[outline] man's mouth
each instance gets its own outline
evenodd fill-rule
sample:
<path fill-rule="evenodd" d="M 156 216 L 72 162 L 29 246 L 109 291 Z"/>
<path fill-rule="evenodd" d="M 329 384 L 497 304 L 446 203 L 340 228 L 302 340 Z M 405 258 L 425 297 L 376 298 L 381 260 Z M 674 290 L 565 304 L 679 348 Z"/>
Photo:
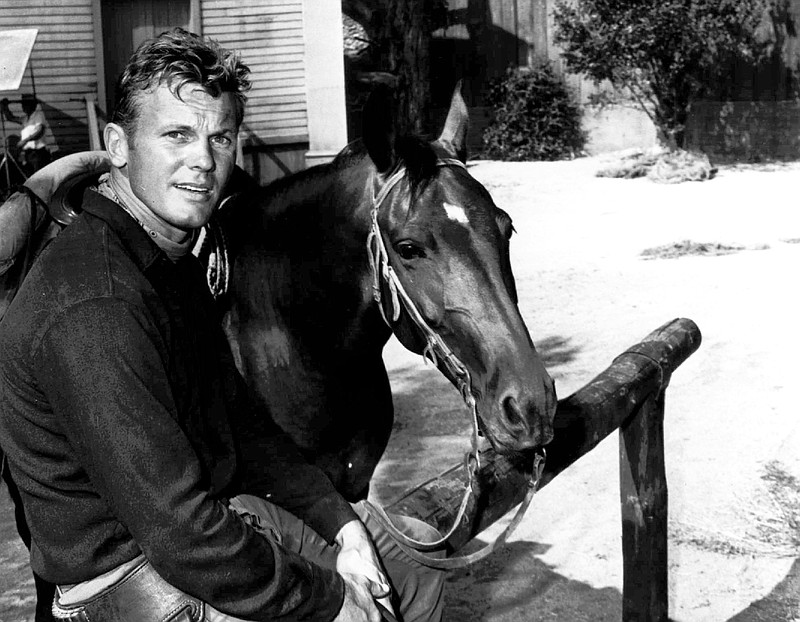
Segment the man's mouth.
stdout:
<path fill-rule="evenodd" d="M 207 195 L 211 193 L 211 188 L 207 186 L 203 185 L 186 183 L 179 183 L 174 185 L 176 188 L 198 194 L 199 196 L 203 196 Z"/>

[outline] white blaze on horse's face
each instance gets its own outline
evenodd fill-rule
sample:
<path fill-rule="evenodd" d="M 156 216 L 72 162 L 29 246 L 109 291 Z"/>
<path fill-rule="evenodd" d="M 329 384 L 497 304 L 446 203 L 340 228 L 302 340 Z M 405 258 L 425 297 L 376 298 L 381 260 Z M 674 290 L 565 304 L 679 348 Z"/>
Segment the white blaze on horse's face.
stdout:
<path fill-rule="evenodd" d="M 450 220 L 457 222 L 468 226 L 469 222 L 465 209 L 461 206 L 452 204 L 447 202 L 443 202 L 443 206 L 447 215 Z"/>

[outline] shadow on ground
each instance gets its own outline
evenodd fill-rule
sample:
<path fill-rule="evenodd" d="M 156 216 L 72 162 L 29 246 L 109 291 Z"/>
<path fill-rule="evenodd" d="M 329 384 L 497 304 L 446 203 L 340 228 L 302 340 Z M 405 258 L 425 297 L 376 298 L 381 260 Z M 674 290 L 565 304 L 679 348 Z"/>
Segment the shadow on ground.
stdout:
<path fill-rule="evenodd" d="M 379 502 L 390 502 L 403 492 L 440 474 L 454 465 L 462 463 L 465 452 L 469 451 L 472 428 L 471 417 L 458 391 L 433 365 L 423 365 L 419 362 L 391 368 L 390 375 L 395 413 L 395 421 L 390 443 L 373 480 L 372 491 Z M 575 360 L 581 349 L 572 344 L 569 338 L 550 336 L 537 341 L 537 350 L 545 366 L 552 375 L 557 374 L 559 369 Z"/>
<path fill-rule="evenodd" d="M 791 622 L 800 619 L 800 558 L 797 558 L 786 577 L 765 597 L 754 602 L 744 610 L 731 618 L 727 622 L 768 622 L 787 621 Z"/>
<path fill-rule="evenodd" d="M 412 426 L 417 436 L 441 436 L 461 433 L 465 430 L 469 431 L 469 422 L 463 402 L 457 390 L 431 363 L 423 367 L 417 364 L 393 368 L 390 373 L 395 413 L 394 433 Z M 575 360 L 580 352 L 580 348 L 572 344 L 569 338 L 554 336 L 538 340 L 536 348 L 543 363 L 550 372 Z"/>
<path fill-rule="evenodd" d="M 571 343 L 571 338 L 567 337 L 551 336 L 536 341 L 536 348 L 541 358 L 543 363 L 548 370 L 562 366 L 568 365 L 576 359 L 581 350 L 581 348 Z"/>
<path fill-rule="evenodd" d="M 35 606 L 35 590 L 32 576 L 28 563 L 28 552 L 17 532 L 14 517 L 13 506 L 4 483 L 0 482 L 0 622 L 21 622 L 33 617 Z"/>
<path fill-rule="evenodd" d="M 622 617 L 622 595 L 615 588 L 595 588 L 579 581 L 572 580 L 557 573 L 535 556 L 546 552 L 547 546 L 538 543 L 518 541 L 508 544 L 488 558 L 466 569 L 453 572 L 447 580 L 444 622 L 515 622 L 524 618 L 527 622 L 552 621 L 589 622 L 618 622 Z"/>

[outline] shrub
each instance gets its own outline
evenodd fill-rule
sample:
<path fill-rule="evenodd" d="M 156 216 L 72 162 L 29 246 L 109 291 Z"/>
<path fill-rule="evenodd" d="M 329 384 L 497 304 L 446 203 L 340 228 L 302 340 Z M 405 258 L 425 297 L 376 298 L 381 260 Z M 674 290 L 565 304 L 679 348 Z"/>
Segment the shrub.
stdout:
<path fill-rule="evenodd" d="M 629 92 L 659 130 L 661 139 L 668 148 L 684 148 L 685 130 L 691 103 L 707 93 L 710 86 L 730 81 L 729 68 L 760 62 L 771 44 L 764 31 L 771 28 L 778 33 L 778 21 L 785 20 L 780 5 L 790 6 L 788 1 L 762 0 L 639 0 L 635 2 L 615 0 L 557 0 L 554 5 L 555 43 L 561 46 L 568 70 L 586 75 L 597 83 L 607 80 L 615 87 Z"/>
<path fill-rule="evenodd" d="M 580 154 L 587 139 L 581 127 L 582 112 L 578 105 L 574 103 L 564 83 L 547 64 L 540 64 L 532 68 L 510 68 L 503 77 L 491 83 L 486 101 L 492 109 L 492 120 L 482 136 L 486 157 L 503 160 L 517 161 L 528 160 L 554 160 L 572 158 Z"/>

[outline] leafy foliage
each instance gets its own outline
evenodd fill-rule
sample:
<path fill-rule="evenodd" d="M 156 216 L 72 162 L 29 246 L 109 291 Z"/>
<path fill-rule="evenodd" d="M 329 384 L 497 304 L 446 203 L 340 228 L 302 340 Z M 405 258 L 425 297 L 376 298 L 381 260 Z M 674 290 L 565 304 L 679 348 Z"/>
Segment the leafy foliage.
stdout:
<path fill-rule="evenodd" d="M 764 46 L 758 40 L 757 32 L 770 0 L 557 0 L 554 12 L 556 31 L 555 42 L 562 46 L 569 70 L 583 73 L 597 82 L 608 80 L 613 86 L 627 90 L 654 122 L 669 147 L 682 147 L 689 105 L 717 75 L 721 66 L 732 57 L 754 63 L 762 54 Z"/>
<path fill-rule="evenodd" d="M 581 110 L 573 101 L 565 85 L 545 63 L 532 68 L 509 68 L 504 77 L 493 82 L 487 95 L 487 103 L 492 109 L 492 120 L 482 136 L 486 157 L 513 161 L 530 160 L 554 160 L 574 157 L 579 154 L 585 144 L 585 135 L 581 127 Z"/>

